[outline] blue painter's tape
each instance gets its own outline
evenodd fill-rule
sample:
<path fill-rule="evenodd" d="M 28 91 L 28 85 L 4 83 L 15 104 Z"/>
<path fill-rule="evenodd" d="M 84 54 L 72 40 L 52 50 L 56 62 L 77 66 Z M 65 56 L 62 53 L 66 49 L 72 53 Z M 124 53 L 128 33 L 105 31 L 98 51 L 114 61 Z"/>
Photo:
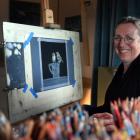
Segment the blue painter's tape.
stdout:
<path fill-rule="evenodd" d="M 73 80 L 70 82 L 73 88 L 74 88 L 76 84 L 76 80 Z"/>
<path fill-rule="evenodd" d="M 31 89 L 30 87 L 30 91 L 35 98 L 39 97 L 38 96 L 32 87 Z"/>
<path fill-rule="evenodd" d="M 25 84 L 23 89 L 23 93 L 25 93 L 26 92 L 28 88 L 28 84 Z"/>
<path fill-rule="evenodd" d="M 34 34 L 32 31 L 29 36 L 25 42 L 23 44 L 23 48 L 25 48 L 30 42 Z"/>
<path fill-rule="evenodd" d="M 70 76 L 69 75 L 70 83 L 74 89 L 76 82 L 76 80 L 74 78 L 74 74 L 73 69 L 71 69 Z M 69 49 L 69 52 L 70 50 L 72 54 L 73 54 L 73 47 L 74 43 L 71 37 L 68 41 L 67 39 L 67 45 Z M 73 59 L 71 59 L 72 60 L 68 62 L 71 63 L 71 64 L 74 68 Z M 72 55 L 71 55 L 68 56 L 73 58 L 73 55 Z"/>
<path fill-rule="evenodd" d="M 72 39 L 70 38 L 67 42 L 68 47 L 69 46 L 73 46 L 74 43 Z"/>

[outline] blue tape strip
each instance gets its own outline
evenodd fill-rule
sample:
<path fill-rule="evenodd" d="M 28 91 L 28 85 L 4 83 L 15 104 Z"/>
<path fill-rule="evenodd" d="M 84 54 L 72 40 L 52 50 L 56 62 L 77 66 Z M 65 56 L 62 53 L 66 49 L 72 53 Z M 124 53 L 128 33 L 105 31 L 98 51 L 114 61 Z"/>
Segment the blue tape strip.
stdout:
<path fill-rule="evenodd" d="M 73 46 L 74 43 L 72 39 L 70 38 L 67 42 L 68 47 L 69 46 Z"/>
<path fill-rule="evenodd" d="M 34 34 L 32 31 L 29 36 L 25 42 L 23 44 L 23 48 L 25 48 L 30 42 Z"/>
<path fill-rule="evenodd" d="M 67 39 L 67 43 L 68 47 L 74 46 L 73 45 L 74 43 L 71 37 L 68 41 Z M 71 79 L 70 82 L 70 83 L 74 89 L 76 82 L 76 80 L 75 79 Z"/>
<path fill-rule="evenodd" d="M 22 90 L 24 94 L 26 92 L 28 88 L 28 84 L 25 84 L 23 90 Z"/>
<path fill-rule="evenodd" d="M 76 84 L 76 80 L 72 80 L 71 82 L 70 80 L 70 83 L 72 86 L 74 88 Z"/>
<path fill-rule="evenodd" d="M 38 96 L 32 87 L 31 89 L 30 87 L 30 91 L 35 98 L 39 97 Z"/>

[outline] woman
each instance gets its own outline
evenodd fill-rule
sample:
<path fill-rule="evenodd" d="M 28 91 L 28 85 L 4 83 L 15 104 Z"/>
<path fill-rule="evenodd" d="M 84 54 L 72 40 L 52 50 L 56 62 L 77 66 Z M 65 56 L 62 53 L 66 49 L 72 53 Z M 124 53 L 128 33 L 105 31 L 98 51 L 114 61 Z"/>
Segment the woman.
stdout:
<path fill-rule="evenodd" d="M 114 128 L 114 124 L 113 117 L 110 110 L 110 102 L 119 99 L 119 98 L 123 100 L 123 99 L 140 96 L 140 20 L 134 17 L 127 17 L 125 18 L 124 18 L 117 24 L 115 32 L 114 41 L 114 46 L 116 54 L 118 55 L 122 63 L 120 65 L 114 77 L 107 90 L 105 98 L 105 102 L 102 106 L 95 108 L 87 106 L 85 108 L 89 113 L 90 115 L 95 114 L 92 116 L 101 119 L 103 119 L 105 125 L 108 130 L 112 130 Z"/>

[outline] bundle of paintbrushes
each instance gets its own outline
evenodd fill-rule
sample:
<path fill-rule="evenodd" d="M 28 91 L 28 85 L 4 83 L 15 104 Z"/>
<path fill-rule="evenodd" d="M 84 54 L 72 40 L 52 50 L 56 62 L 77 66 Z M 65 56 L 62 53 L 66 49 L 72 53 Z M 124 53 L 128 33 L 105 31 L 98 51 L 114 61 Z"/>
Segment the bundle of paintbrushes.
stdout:
<path fill-rule="evenodd" d="M 116 130 L 120 132 L 120 136 L 122 132 L 127 134 L 129 138 L 133 138 L 140 139 L 140 97 L 137 98 L 131 98 L 129 101 L 128 97 L 126 100 L 120 100 L 112 102 L 111 103 L 111 107 L 112 113 L 114 117 L 114 121 L 117 127 L 116 126 Z M 114 133 L 115 135 L 115 132 Z"/>
<path fill-rule="evenodd" d="M 53 111 L 48 114 L 45 113 L 35 120 L 27 120 L 24 124 L 20 124 L 17 128 L 14 128 L 14 136 L 16 136 L 16 139 L 25 140 L 79 140 L 132 140 L 130 139 L 140 140 L 140 98 L 134 99 L 129 100 L 127 99 L 122 101 L 120 100 L 112 102 L 111 103 L 111 107 L 114 118 L 114 121 L 116 125 L 114 132 L 110 134 L 108 134 L 104 125 L 104 121 L 102 120 L 98 120 L 95 118 L 90 118 L 87 113 L 87 112 L 82 109 L 80 105 L 80 104 L 77 103 L 69 108 L 63 113 L 58 109 L 57 109 Z"/>
<path fill-rule="evenodd" d="M 29 120 L 22 124 L 16 128 L 14 128 L 14 134 L 16 137 L 16 139 L 37 140 L 92 140 L 94 139 L 95 140 L 110 139 L 110 137 L 106 131 L 102 121 L 98 121 L 97 119 L 89 119 L 89 117 L 86 111 L 85 112 L 77 102 L 76 104 L 68 109 L 63 113 L 58 109 L 55 110 L 48 114 L 45 114 L 41 115 L 39 119 L 35 120 Z"/>

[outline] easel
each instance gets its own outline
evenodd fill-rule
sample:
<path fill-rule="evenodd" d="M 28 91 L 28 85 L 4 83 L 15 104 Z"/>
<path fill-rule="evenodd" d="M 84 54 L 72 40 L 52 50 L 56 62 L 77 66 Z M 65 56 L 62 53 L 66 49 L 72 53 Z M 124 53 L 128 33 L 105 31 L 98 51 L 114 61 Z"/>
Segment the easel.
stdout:
<path fill-rule="evenodd" d="M 41 6 L 42 20 L 42 26 L 46 28 L 56 28 L 60 29 L 60 25 L 58 24 L 54 24 L 53 12 L 49 7 L 49 0 L 41 0 Z"/>

